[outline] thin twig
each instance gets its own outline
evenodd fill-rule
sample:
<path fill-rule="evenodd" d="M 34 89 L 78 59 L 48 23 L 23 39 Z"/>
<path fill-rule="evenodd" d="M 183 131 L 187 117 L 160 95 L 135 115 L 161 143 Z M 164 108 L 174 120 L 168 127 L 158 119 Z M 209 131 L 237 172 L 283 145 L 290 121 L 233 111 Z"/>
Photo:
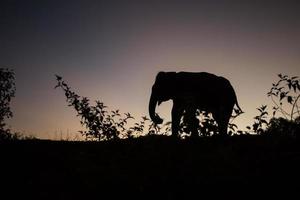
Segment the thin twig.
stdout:
<path fill-rule="evenodd" d="M 294 110 L 296 104 L 297 106 L 297 102 L 300 96 L 300 94 L 299 94 L 296 99 L 293 105 L 291 113 L 291 120 L 293 120 L 293 116 L 294 112 L 293 114 Z"/>
<path fill-rule="evenodd" d="M 297 103 L 296 106 L 297 111 L 295 111 L 299 114 L 297 115 L 300 116 L 300 111 Z"/>
<path fill-rule="evenodd" d="M 286 116 L 290 114 L 286 112 L 282 107 L 283 106 L 279 106 L 273 98 L 273 96 L 271 96 L 271 99 L 273 102 L 277 107 L 278 108 L 279 108 L 281 112 L 284 116 L 287 120 L 289 118 Z"/>

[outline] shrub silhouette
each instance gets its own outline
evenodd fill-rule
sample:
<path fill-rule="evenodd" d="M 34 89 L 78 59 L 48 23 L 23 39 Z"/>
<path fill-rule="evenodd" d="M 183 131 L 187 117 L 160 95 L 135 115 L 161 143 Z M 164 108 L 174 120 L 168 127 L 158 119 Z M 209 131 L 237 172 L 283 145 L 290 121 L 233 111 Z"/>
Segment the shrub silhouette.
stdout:
<path fill-rule="evenodd" d="M 259 115 L 255 116 L 254 119 L 255 120 L 252 126 L 253 132 L 260 134 L 264 133 L 265 128 L 269 125 L 269 122 L 267 121 L 268 113 L 266 110 L 267 109 L 267 105 L 260 105 L 262 106 L 256 109 L 259 111 Z M 250 130 L 252 129 L 248 126 L 247 128 Z"/>
<path fill-rule="evenodd" d="M 88 129 L 85 131 L 79 131 L 88 140 L 98 140 L 100 141 L 105 140 L 122 139 L 136 137 L 147 134 L 164 134 L 168 132 L 169 126 L 168 123 L 162 127 L 156 126 L 152 123 L 150 121 L 146 116 L 142 117 L 140 121 L 135 123 L 131 126 L 128 124 L 129 120 L 133 120 L 135 118 L 129 113 L 120 114 L 120 110 L 109 111 L 102 101 L 97 101 L 95 106 L 90 105 L 90 100 L 86 97 L 82 97 L 75 93 L 60 76 L 56 75 L 57 84 L 54 88 L 61 88 L 65 93 L 66 99 L 67 97 L 68 106 L 72 106 L 77 112 L 77 116 L 81 117 L 80 123 Z M 162 130 L 165 128 L 165 131 Z"/>
<path fill-rule="evenodd" d="M 299 103 L 300 93 L 300 81 L 299 77 L 295 76 L 291 77 L 287 75 L 278 74 L 279 80 L 275 83 L 273 83 L 271 89 L 267 94 L 271 99 L 274 105 L 272 108 L 273 112 L 272 117 L 269 122 L 267 128 L 265 132 L 267 134 L 286 136 L 299 137 L 300 131 L 300 112 L 299 107 L 300 107 Z M 276 118 L 275 115 L 280 114 L 280 117 Z"/>
<path fill-rule="evenodd" d="M 17 135 L 10 132 L 12 131 L 4 126 L 6 126 L 5 119 L 13 117 L 13 114 L 10 108 L 10 102 L 11 100 L 15 95 L 16 88 L 15 83 L 15 76 L 14 71 L 6 68 L 0 68 L 0 140 L 15 139 L 17 138 Z"/>
<path fill-rule="evenodd" d="M 299 104 L 300 92 L 299 94 L 300 88 L 300 79 L 296 76 L 290 77 L 287 75 L 278 74 L 279 80 L 275 83 L 272 84 L 272 87 L 268 93 L 268 95 L 272 100 L 274 104 L 273 109 L 273 117 L 275 117 L 275 115 L 278 111 L 285 118 L 287 119 L 294 120 L 300 116 Z M 289 107 L 290 108 L 284 107 L 284 102 L 288 103 Z"/>
<path fill-rule="evenodd" d="M 297 137 L 297 132 L 299 135 L 300 127 L 300 112 L 299 108 L 300 88 L 300 79 L 296 76 L 291 77 L 287 75 L 278 74 L 279 79 L 277 82 L 273 83 L 271 89 L 266 95 L 271 98 L 273 105 L 272 109 L 273 111 L 271 119 L 267 121 L 269 114 L 267 111 L 267 105 L 263 105 L 256 109 L 261 113 L 254 117 L 254 122 L 252 126 L 253 127 L 247 126 L 248 131 L 253 132 L 257 134 L 264 134 L 282 136 L 288 136 Z M 276 114 L 280 116 L 276 118 Z"/>
<path fill-rule="evenodd" d="M 199 125 L 197 128 L 198 134 L 201 137 L 205 137 L 209 136 L 218 135 L 218 127 L 217 123 L 213 118 L 210 113 L 208 113 L 204 111 L 197 110 L 196 115 Z M 237 111 L 234 110 L 235 114 L 236 115 L 232 115 L 231 120 L 228 125 L 228 135 L 231 135 L 238 134 L 238 126 L 234 123 L 233 122 L 235 118 L 242 114 L 241 112 Z M 191 132 L 188 128 L 187 121 L 184 120 L 185 114 L 180 124 L 179 134 L 182 136 L 184 135 L 193 136 L 190 134 L 186 134 Z"/>
<path fill-rule="evenodd" d="M 295 138 L 299 137 L 300 131 L 300 117 L 299 117 L 294 120 L 290 120 L 280 117 L 278 118 L 272 118 L 269 123 L 269 125 L 265 132 L 265 134 L 279 136 L 288 136 L 294 138 Z"/>

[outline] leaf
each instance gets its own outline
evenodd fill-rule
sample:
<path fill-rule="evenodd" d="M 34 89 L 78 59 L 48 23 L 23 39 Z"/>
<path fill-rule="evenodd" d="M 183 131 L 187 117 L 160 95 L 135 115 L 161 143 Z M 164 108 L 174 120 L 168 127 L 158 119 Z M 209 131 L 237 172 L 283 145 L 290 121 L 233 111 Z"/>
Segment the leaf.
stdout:
<path fill-rule="evenodd" d="M 268 124 L 268 122 L 266 120 L 262 119 L 261 118 L 261 123 Z"/>
<path fill-rule="evenodd" d="M 293 99 L 292 96 L 288 96 L 287 99 L 288 103 L 292 104 L 293 103 Z"/>
<path fill-rule="evenodd" d="M 253 129 L 255 132 L 258 128 L 259 124 L 258 123 L 254 123 L 256 124 L 253 124 Z"/>
<path fill-rule="evenodd" d="M 278 87 L 278 91 L 280 91 L 280 93 L 283 88 L 284 90 L 284 87 L 280 87 L 279 89 Z"/>
<path fill-rule="evenodd" d="M 129 112 L 128 113 L 124 113 L 126 117 L 126 118 L 130 119 L 134 119 L 133 115 L 132 117 L 131 114 Z"/>
<path fill-rule="evenodd" d="M 291 90 L 292 85 L 291 81 L 289 81 L 288 86 L 289 90 Z"/>
<path fill-rule="evenodd" d="M 57 80 L 57 81 L 61 81 L 62 79 L 62 77 L 58 75 L 55 75 Z"/>
<path fill-rule="evenodd" d="M 144 116 L 142 117 L 143 121 L 147 121 L 151 119 L 147 118 L 147 117 L 148 116 Z"/>
<path fill-rule="evenodd" d="M 280 101 L 287 96 L 286 95 L 284 92 L 283 92 L 281 92 L 280 95 Z"/>
<path fill-rule="evenodd" d="M 296 92 L 297 86 L 298 85 L 294 84 L 292 85 L 294 92 Z"/>
<path fill-rule="evenodd" d="M 254 119 L 259 120 L 261 118 L 259 116 L 255 116 Z"/>
<path fill-rule="evenodd" d="M 235 124 L 230 124 L 232 128 L 237 128 L 239 127 Z"/>
<path fill-rule="evenodd" d="M 263 111 L 267 108 L 267 105 L 262 105 L 262 107 L 261 107 Z"/>

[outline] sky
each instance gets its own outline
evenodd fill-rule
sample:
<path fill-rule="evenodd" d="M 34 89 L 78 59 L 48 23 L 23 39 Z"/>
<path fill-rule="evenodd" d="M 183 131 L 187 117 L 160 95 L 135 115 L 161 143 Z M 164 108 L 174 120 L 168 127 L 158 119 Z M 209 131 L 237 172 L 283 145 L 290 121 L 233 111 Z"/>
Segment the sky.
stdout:
<path fill-rule="evenodd" d="M 120 1 L 110 0 L 105 1 L 49 0 L 38 1 L 26 0 L 1 0 L 0 5 L 0 68 L 12 68 L 15 72 L 17 91 L 11 105 L 14 116 L 8 123 L 11 128 L 26 135 L 33 135 L 40 138 L 59 139 L 63 135 L 72 139 L 81 129 L 80 120 L 73 108 L 68 107 L 63 91 L 53 87 L 56 85 L 55 74 L 61 75 L 78 95 L 89 97 L 91 101 L 100 100 L 111 109 L 118 109 L 122 112 L 129 112 L 137 118 L 148 115 L 148 102 L 156 74 L 160 71 L 189 71 L 198 72 L 205 71 L 228 78 L 236 91 L 239 104 L 245 113 L 234 121 L 241 129 L 253 123 L 253 117 L 258 113 L 256 108 L 263 104 L 272 105 L 266 94 L 269 90 L 273 82 L 277 81 L 277 74 L 300 75 L 300 1 L 234 1 L 210 0 L 204 1 L 178 0 L 138 1 L 124 0 Z M 161 105 L 157 111 L 166 120 L 170 119 L 171 101 Z"/>

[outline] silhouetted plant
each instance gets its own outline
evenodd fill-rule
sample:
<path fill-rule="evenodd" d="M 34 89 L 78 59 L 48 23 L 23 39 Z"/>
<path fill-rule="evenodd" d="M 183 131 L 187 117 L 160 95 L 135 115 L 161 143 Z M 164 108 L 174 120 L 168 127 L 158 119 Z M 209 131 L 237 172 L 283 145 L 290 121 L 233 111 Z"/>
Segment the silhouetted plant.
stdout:
<path fill-rule="evenodd" d="M 119 112 L 117 111 L 110 113 L 106 112 L 106 107 L 101 101 L 96 101 L 96 106 L 91 106 L 88 97 L 81 97 L 71 90 L 71 89 L 62 79 L 62 77 L 56 75 L 56 79 L 58 83 L 54 88 L 61 87 L 65 93 L 66 99 L 67 97 L 68 106 L 72 106 L 77 112 L 81 119 L 80 123 L 86 127 L 88 131 L 81 131 L 79 132 L 87 138 L 85 139 L 92 139 L 105 140 L 114 139 L 119 136 L 119 132 L 117 129 L 117 125 L 113 118 L 115 116 L 119 116 Z M 120 126 L 128 121 L 125 121 L 119 123 Z"/>
<path fill-rule="evenodd" d="M 153 123 L 153 122 L 150 123 L 147 132 L 148 130 L 148 135 L 170 135 L 171 131 L 171 121 L 169 121 L 161 125 Z"/>
<path fill-rule="evenodd" d="M 10 129 L 4 127 L 6 126 L 5 119 L 13 117 L 13 114 L 10 108 L 10 104 L 11 98 L 15 96 L 16 87 L 15 84 L 15 75 L 13 71 L 5 68 L 0 68 L 0 139 L 15 139 L 16 134 L 12 134 Z"/>
<path fill-rule="evenodd" d="M 216 121 L 215 121 L 210 113 L 203 111 L 197 110 L 196 113 L 196 118 L 199 122 L 198 130 L 198 136 L 205 137 L 206 137 L 219 134 L 218 125 Z M 231 120 L 228 125 L 228 134 L 231 135 L 238 134 L 238 127 L 237 125 L 233 123 L 234 119 L 243 113 L 239 111 L 234 109 L 235 115 L 232 115 Z M 180 124 L 180 134 L 185 136 L 186 134 L 190 135 L 190 131 L 188 127 L 188 125 L 183 119 Z"/>
<path fill-rule="evenodd" d="M 215 135 L 219 133 L 218 128 L 218 126 L 216 122 L 212 117 L 212 116 L 205 112 L 200 113 L 203 115 L 201 120 L 200 123 L 199 132 L 200 130 L 200 136 L 210 136 Z M 234 123 L 233 122 L 235 118 L 236 118 L 243 113 L 238 110 L 239 109 L 234 109 L 234 111 L 235 115 L 232 115 L 231 118 L 230 122 L 228 124 L 228 134 L 231 135 L 238 134 L 238 126 Z"/>
<path fill-rule="evenodd" d="M 134 123 L 134 125 L 127 130 L 127 134 L 128 138 L 137 137 L 144 135 L 145 133 L 146 122 L 150 120 L 145 116 L 143 116 L 141 120 L 138 122 Z M 125 131 L 126 131 L 126 129 L 122 129 Z"/>
<path fill-rule="evenodd" d="M 280 117 L 278 118 L 272 118 L 269 123 L 269 125 L 265 132 L 267 134 L 275 135 L 279 136 L 283 136 L 298 137 L 300 133 L 300 117 L 296 118 L 295 120 L 291 120 Z"/>
<path fill-rule="evenodd" d="M 259 114 L 257 115 L 253 118 L 254 120 L 253 124 L 251 126 L 247 126 L 246 128 L 247 130 L 245 131 L 241 130 L 237 130 L 236 133 L 240 135 L 247 134 L 251 134 L 249 133 L 256 134 L 260 134 L 258 135 L 265 133 L 266 128 L 268 127 L 269 123 L 267 120 L 268 116 L 268 112 L 266 111 L 267 109 L 267 105 L 262 105 L 256 109 L 259 111 Z"/>
<path fill-rule="evenodd" d="M 267 120 L 268 114 L 267 110 L 266 112 L 267 105 L 263 105 L 260 107 L 256 109 L 259 111 L 259 115 L 255 116 L 254 119 L 255 120 L 252 126 L 253 131 L 258 134 L 262 134 L 264 131 L 264 130 L 268 125 L 269 124 Z M 249 130 L 249 127 L 248 128 Z"/>
<path fill-rule="evenodd" d="M 266 105 L 262 105 L 261 107 L 257 108 L 260 114 L 254 117 L 255 120 L 252 126 L 253 127 L 247 126 L 248 131 L 260 134 L 266 133 L 267 134 L 296 136 L 296 133 L 299 132 L 299 122 L 300 116 L 299 105 L 299 99 L 300 95 L 299 93 L 300 87 L 299 83 L 300 81 L 297 76 L 291 77 L 286 75 L 278 74 L 279 80 L 275 83 L 273 83 L 271 89 L 267 94 L 271 99 L 274 105 L 272 108 L 273 112 L 272 118 L 268 122 L 267 120 L 268 116 L 267 107 Z M 280 113 L 282 117 L 277 118 L 274 116 L 278 113 Z"/>
<path fill-rule="evenodd" d="M 292 120 L 300 116 L 299 103 L 300 93 L 299 95 L 300 87 L 300 79 L 296 76 L 290 77 L 286 75 L 278 74 L 279 80 L 275 83 L 272 84 L 272 87 L 268 93 L 268 96 L 271 97 L 273 104 L 274 102 L 273 113 L 273 118 L 277 112 L 280 112 L 284 118 Z M 289 110 L 286 105 L 285 108 L 283 102 L 287 102 L 288 105 L 290 105 Z"/>
<path fill-rule="evenodd" d="M 129 120 L 135 118 L 129 113 L 125 113 L 122 115 L 119 110 L 108 111 L 106 107 L 102 101 L 97 101 L 95 106 L 90 105 L 90 100 L 86 97 L 82 97 L 75 93 L 67 84 L 61 77 L 56 75 L 57 84 L 54 88 L 60 87 L 65 93 L 66 99 L 67 97 L 68 106 L 72 106 L 77 112 L 77 116 L 81 116 L 81 124 L 86 127 L 87 131 L 80 131 L 81 134 L 90 140 L 109 140 L 121 138 L 131 138 L 141 136 L 147 134 L 147 127 L 150 120 L 145 116 L 138 122 L 134 123 L 131 127 L 128 123 Z M 160 131 L 157 127 L 155 128 L 149 124 L 149 133 L 154 131 L 156 133 Z"/>
<path fill-rule="evenodd" d="M 299 94 L 300 88 L 300 79 L 296 76 L 290 77 L 287 75 L 278 74 L 279 80 L 275 83 L 273 83 L 271 89 L 267 94 L 271 99 L 274 105 L 272 108 L 273 112 L 272 117 L 268 123 L 264 120 L 263 122 L 268 125 L 265 131 L 263 131 L 267 134 L 292 136 L 296 137 L 299 132 L 300 128 L 300 115 L 299 104 L 300 92 Z M 263 132 L 258 123 L 255 124 L 258 128 L 257 132 Z M 281 116 L 278 118 L 275 117 L 278 112 Z M 261 114 L 265 113 L 267 116 L 265 109 Z"/>

